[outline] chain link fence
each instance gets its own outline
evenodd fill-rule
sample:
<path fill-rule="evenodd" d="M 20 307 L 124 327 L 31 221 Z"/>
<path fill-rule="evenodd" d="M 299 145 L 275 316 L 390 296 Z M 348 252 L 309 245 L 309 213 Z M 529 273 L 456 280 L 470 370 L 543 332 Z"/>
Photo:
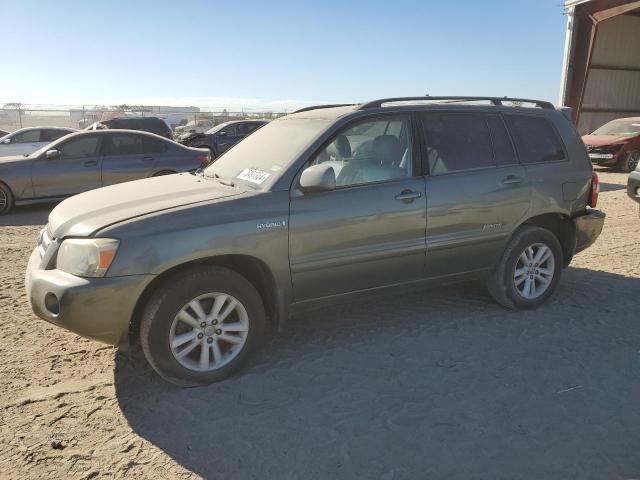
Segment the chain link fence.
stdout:
<path fill-rule="evenodd" d="M 14 104 L 0 104 L 0 130 L 10 132 L 24 127 L 45 126 L 82 129 L 96 122 L 124 116 L 140 116 L 144 117 L 155 116 L 163 119 L 174 129 L 179 126 L 188 125 L 214 126 L 227 121 L 245 119 L 273 119 L 286 114 L 287 112 L 264 111 L 260 112 L 250 111 L 208 111 L 196 107 L 128 106 L 63 106 Z"/>

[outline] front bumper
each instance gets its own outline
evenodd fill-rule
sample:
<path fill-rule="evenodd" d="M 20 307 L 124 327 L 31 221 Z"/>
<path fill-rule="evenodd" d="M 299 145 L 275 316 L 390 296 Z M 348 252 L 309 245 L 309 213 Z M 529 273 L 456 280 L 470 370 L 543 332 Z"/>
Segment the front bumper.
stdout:
<path fill-rule="evenodd" d="M 575 227 L 575 244 L 574 253 L 578 253 L 584 250 L 593 244 L 601 233 L 604 223 L 606 217 L 605 213 L 599 210 L 587 209 L 585 213 L 573 218 L 573 220 Z"/>
<path fill-rule="evenodd" d="M 127 347 L 129 326 L 136 303 L 146 286 L 154 275 L 138 275 L 119 277 L 91 278 L 81 278 L 56 269 L 45 270 L 40 268 L 41 260 L 39 249 L 37 247 L 32 253 L 27 267 L 25 279 L 26 293 L 35 314 L 43 320 L 71 331 L 81 336 L 109 344 Z"/>

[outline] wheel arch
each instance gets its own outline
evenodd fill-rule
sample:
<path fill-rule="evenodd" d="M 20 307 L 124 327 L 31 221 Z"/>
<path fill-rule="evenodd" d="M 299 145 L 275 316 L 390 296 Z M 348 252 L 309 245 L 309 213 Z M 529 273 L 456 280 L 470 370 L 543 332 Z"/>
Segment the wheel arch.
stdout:
<path fill-rule="evenodd" d="M 563 251 L 563 266 L 567 267 L 572 259 L 575 248 L 576 235 L 574 223 L 568 215 L 560 212 L 551 212 L 534 216 L 527 219 L 518 226 L 518 228 L 525 225 L 535 226 L 543 228 L 552 232 L 558 239 Z"/>
<path fill-rule="evenodd" d="M 188 269 L 201 266 L 217 266 L 227 268 L 241 275 L 254 286 L 260 295 L 264 304 L 268 320 L 277 328 L 281 327 L 286 317 L 283 304 L 280 300 L 274 275 L 265 262 L 253 256 L 241 254 L 227 254 L 199 259 L 173 266 L 157 275 L 145 288 L 136 303 L 130 320 L 129 333 L 129 343 L 133 343 L 139 338 L 140 324 L 143 311 L 150 297 L 160 285 L 170 278 Z"/>

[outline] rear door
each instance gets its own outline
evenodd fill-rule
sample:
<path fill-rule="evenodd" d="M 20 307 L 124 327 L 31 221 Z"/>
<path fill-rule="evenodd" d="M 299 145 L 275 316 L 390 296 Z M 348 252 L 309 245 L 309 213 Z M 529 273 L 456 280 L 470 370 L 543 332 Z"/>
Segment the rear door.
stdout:
<path fill-rule="evenodd" d="M 76 136 L 57 146 L 60 158 L 48 160 L 44 154 L 36 159 L 32 165 L 32 181 L 35 197 L 39 198 L 46 197 L 66 196 L 101 187 L 101 158 L 99 150 L 102 134 L 87 134 L 86 135 Z"/>
<path fill-rule="evenodd" d="M 337 188 L 331 191 L 303 194 L 295 187 L 291 191 L 289 231 L 290 266 L 295 300 L 301 301 L 417 280 L 424 275 L 426 208 L 424 179 L 415 165 L 416 153 L 414 148 L 411 115 L 385 115 L 354 122 L 340 132 L 314 156 L 310 164 L 326 163 L 333 168 L 337 178 Z M 336 143 L 340 143 L 345 156 L 335 157 Z"/>
<path fill-rule="evenodd" d="M 105 186 L 146 177 L 150 175 L 155 159 L 155 155 L 144 153 L 143 142 L 144 135 L 129 133 L 120 133 L 114 132 L 104 136 L 102 148 L 102 185 Z"/>
<path fill-rule="evenodd" d="M 425 163 L 427 204 L 427 276 L 437 276 L 468 272 L 490 267 L 497 261 L 512 230 L 526 215 L 530 207 L 530 189 L 526 179 L 525 169 L 518 163 L 512 143 L 500 113 L 431 111 L 421 113 L 423 138 L 427 159 Z"/>

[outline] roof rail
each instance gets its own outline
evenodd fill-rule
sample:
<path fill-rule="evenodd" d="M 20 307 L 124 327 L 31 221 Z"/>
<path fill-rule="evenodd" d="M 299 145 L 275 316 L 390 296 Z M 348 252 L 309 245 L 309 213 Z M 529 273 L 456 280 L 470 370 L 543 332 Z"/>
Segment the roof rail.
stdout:
<path fill-rule="evenodd" d="M 317 109 L 328 108 L 340 107 L 351 106 L 355 104 L 327 104 L 325 105 L 318 105 L 306 107 L 300 109 L 293 112 L 291 113 L 299 113 L 313 110 Z"/>
<path fill-rule="evenodd" d="M 520 98 L 502 97 L 465 96 L 427 96 L 405 97 L 398 97 L 381 99 L 368 102 L 360 105 L 357 110 L 363 110 L 373 108 L 381 108 L 383 104 L 388 103 L 415 101 L 447 101 L 454 102 L 477 101 L 488 101 L 497 106 L 503 105 L 502 101 L 507 101 L 527 103 L 531 103 L 543 109 L 556 109 L 551 102 Z"/>

